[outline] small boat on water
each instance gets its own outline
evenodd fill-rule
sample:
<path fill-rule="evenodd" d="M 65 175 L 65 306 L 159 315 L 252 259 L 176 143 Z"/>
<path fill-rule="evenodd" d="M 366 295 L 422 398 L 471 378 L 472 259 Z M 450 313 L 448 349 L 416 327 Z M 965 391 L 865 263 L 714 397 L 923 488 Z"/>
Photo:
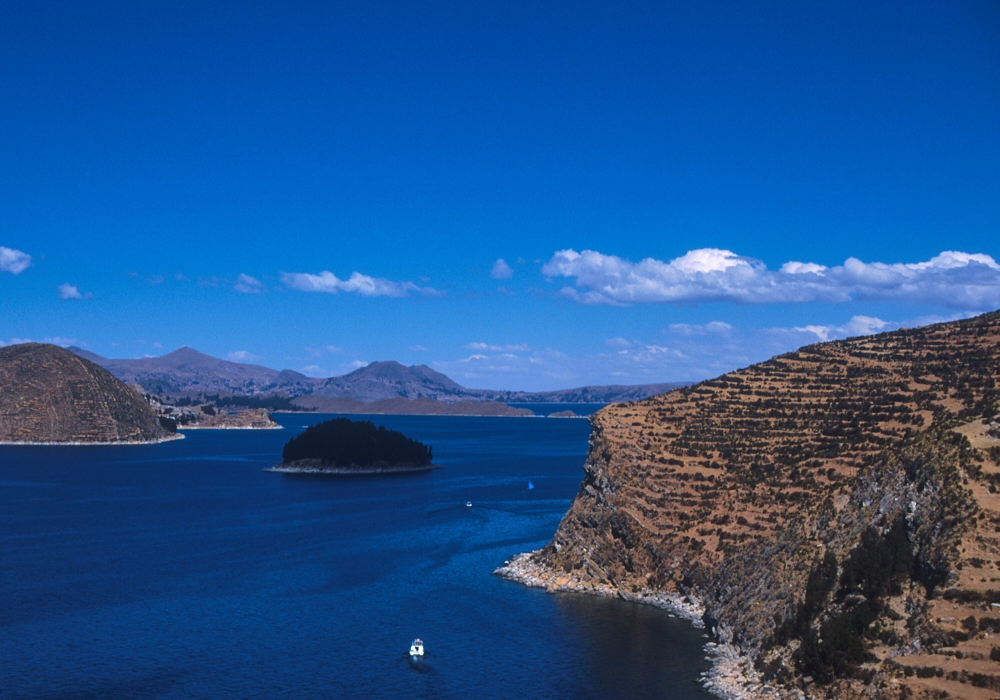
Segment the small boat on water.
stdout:
<path fill-rule="evenodd" d="M 472 503 L 473 502 L 469 501 L 466 503 L 466 507 L 472 507 Z"/>
<path fill-rule="evenodd" d="M 409 653 L 411 657 L 416 658 L 422 657 L 424 654 L 424 646 L 422 641 L 420 638 L 416 638 L 411 645 Z"/>

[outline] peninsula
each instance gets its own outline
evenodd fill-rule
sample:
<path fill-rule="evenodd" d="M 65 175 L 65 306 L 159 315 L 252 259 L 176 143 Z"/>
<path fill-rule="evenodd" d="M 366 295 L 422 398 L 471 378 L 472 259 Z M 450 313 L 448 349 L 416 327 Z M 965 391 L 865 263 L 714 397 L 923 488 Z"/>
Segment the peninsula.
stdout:
<path fill-rule="evenodd" d="M 1000 693 L 1000 311 L 967 320 L 813 345 L 702 383 L 642 401 L 606 407 L 591 418 L 593 428 L 582 487 L 550 543 L 541 550 L 516 557 L 497 570 L 498 575 L 533 586 L 614 596 L 667 608 L 711 630 L 715 669 L 704 678 L 706 687 L 725 698 L 963 698 L 981 700 Z"/>
<path fill-rule="evenodd" d="M 288 473 L 337 474 L 378 474 L 424 472 L 437 468 L 432 462 L 433 456 L 431 448 L 396 431 L 375 425 L 369 421 L 355 421 L 345 418 L 336 418 L 312 426 L 286 443 L 283 450 L 282 463 L 267 470 Z"/>
<path fill-rule="evenodd" d="M 157 442 L 178 437 L 165 429 L 141 396 L 101 367 L 65 349 L 49 344 L 26 343 L 0 348 L 0 443 L 124 444 Z"/>

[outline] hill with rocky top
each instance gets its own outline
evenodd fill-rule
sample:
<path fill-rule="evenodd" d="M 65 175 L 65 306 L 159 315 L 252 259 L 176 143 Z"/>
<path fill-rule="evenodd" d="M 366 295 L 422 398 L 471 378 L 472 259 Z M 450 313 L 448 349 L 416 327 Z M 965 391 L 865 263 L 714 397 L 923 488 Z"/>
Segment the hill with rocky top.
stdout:
<path fill-rule="evenodd" d="M 28 343 L 0 348 L 0 442 L 115 443 L 150 442 L 167 439 L 168 435 L 143 398 L 103 368 L 60 347 L 45 344 Z"/>
<path fill-rule="evenodd" d="M 710 648 L 716 663 L 704 684 L 722 697 L 809 698 L 966 698 L 976 700 L 1000 697 L 1000 378 L 1000 312 L 972 319 L 814 345 L 720 377 L 639 402 L 610 406 L 595 414 L 583 485 L 549 546 L 510 561 L 496 573 L 530 585 L 615 596 L 665 607 L 705 625 L 716 637 Z"/>
<path fill-rule="evenodd" d="M 467 390 L 446 376 L 424 365 L 408 367 L 394 361 L 376 361 L 347 374 L 327 379 L 314 393 L 333 398 L 350 398 L 365 402 L 372 402 L 384 399 L 404 398 L 409 399 L 427 398 L 447 402 L 469 398 Z"/>

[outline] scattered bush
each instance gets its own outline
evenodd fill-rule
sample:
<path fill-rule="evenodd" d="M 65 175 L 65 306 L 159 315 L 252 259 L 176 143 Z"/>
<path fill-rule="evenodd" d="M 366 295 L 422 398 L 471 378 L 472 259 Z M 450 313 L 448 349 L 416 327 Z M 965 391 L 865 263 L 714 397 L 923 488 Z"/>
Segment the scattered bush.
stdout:
<path fill-rule="evenodd" d="M 984 617 L 979 620 L 979 630 L 986 632 L 995 633 L 1000 632 L 1000 618 Z"/>

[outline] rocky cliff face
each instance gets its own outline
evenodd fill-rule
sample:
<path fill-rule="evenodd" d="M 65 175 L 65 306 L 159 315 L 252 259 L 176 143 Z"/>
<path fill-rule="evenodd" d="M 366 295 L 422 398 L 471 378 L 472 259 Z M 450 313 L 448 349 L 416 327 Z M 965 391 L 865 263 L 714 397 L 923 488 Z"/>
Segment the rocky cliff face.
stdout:
<path fill-rule="evenodd" d="M 64 349 L 50 345 L 30 343 L 0 348 L 0 442 L 69 442 L 92 443 L 139 442 L 156 441 L 168 437 L 151 410 L 141 396 L 100 367 Z"/>
<path fill-rule="evenodd" d="M 1000 487 L 1000 435 L 996 422 L 1000 376 L 1000 312 L 970 320 L 810 346 L 710 381 L 636 403 L 608 407 L 592 418 L 593 430 L 582 488 L 550 544 L 541 551 L 517 558 L 497 573 L 534 585 L 615 595 L 697 613 L 729 650 L 754 663 L 739 670 L 748 697 L 994 697 L 1000 695 L 1000 604 Z M 719 694 L 736 693 L 731 684 L 713 684 Z"/>

